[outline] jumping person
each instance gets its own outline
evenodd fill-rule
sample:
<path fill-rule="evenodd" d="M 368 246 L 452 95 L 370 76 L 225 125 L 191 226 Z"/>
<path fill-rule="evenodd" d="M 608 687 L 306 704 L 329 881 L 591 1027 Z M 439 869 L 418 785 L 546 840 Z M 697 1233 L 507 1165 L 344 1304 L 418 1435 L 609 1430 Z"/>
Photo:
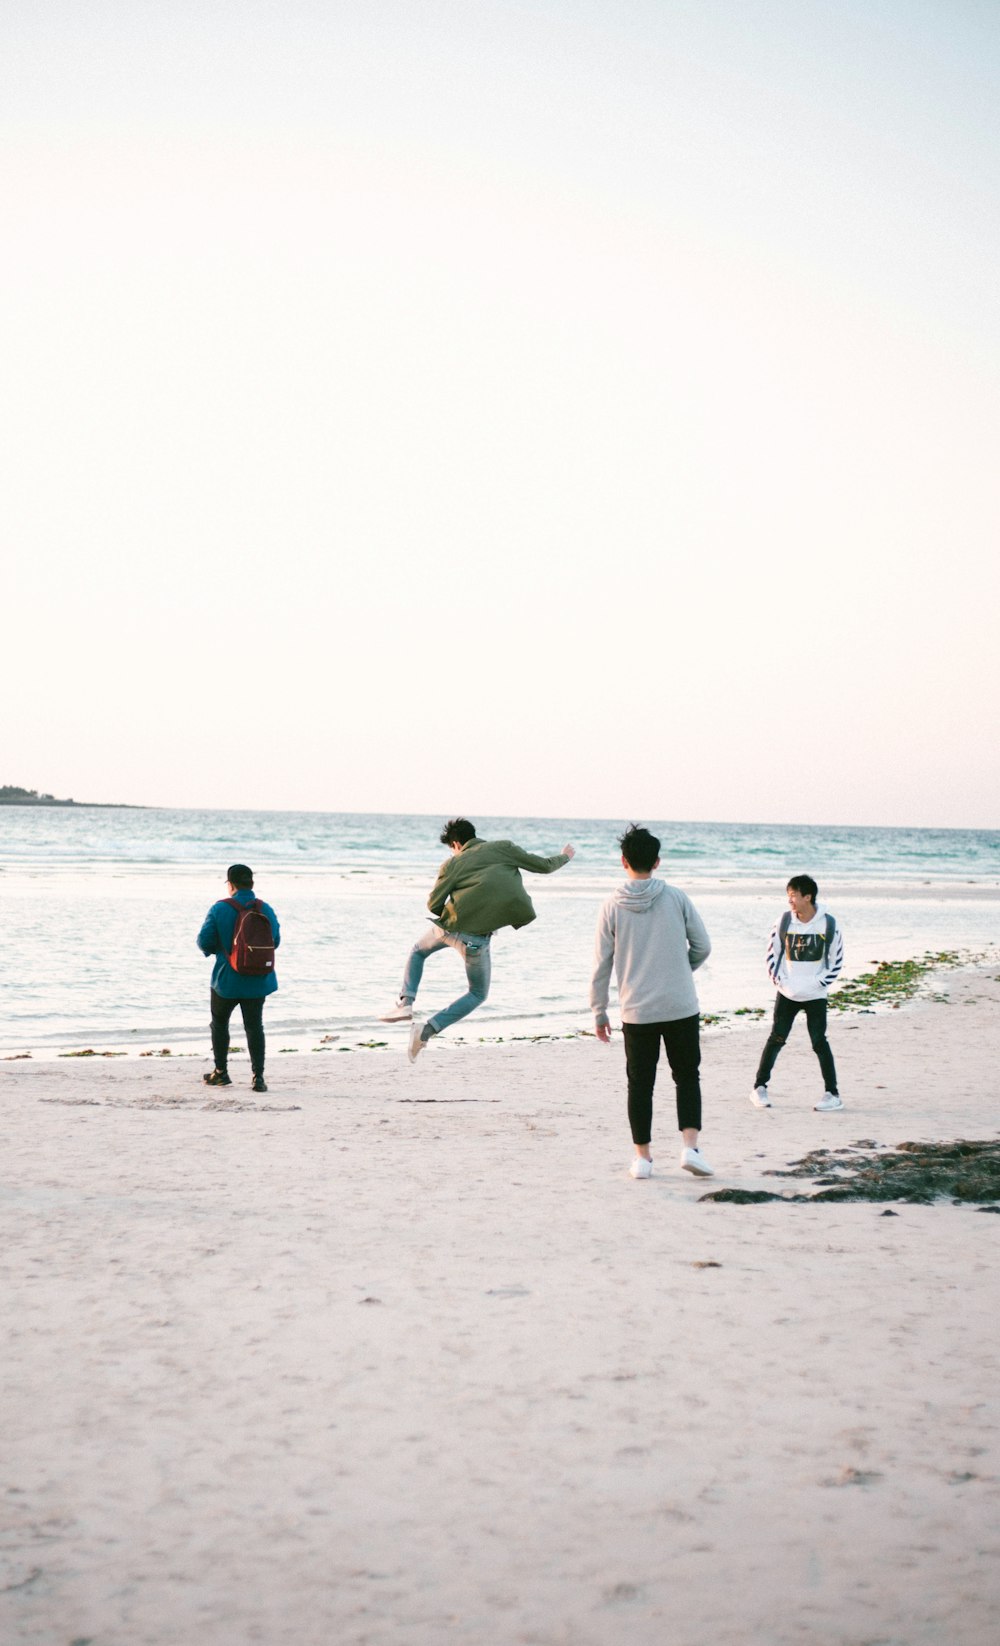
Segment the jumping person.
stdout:
<path fill-rule="evenodd" d="M 215 1069 L 203 1076 L 207 1085 L 227 1086 L 232 1083 L 227 1069 L 230 1040 L 229 1021 L 237 1003 L 241 1009 L 252 1069 L 252 1089 L 256 1092 L 267 1092 L 264 1076 L 265 1040 L 263 1025 L 263 1002 L 278 986 L 274 968 L 274 951 L 280 943 L 279 922 L 271 906 L 254 898 L 252 870 L 243 864 L 234 864 L 227 870 L 228 899 L 219 900 L 210 907 L 196 942 L 206 956 L 215 956 L 211 982 L 211 1035 Z M 246 953 L 249 945 L 237 937 L 238 922 L 251 922 L 243 931 L 255 932 L 260 945 L 257 958 Z"/>
<path fill-rule="evenodd" d="M 635 1152 L 629 1174 L 638 1180 L 652 1175 L 651 1141 L 652 1103 L 660 1045 L 664 1045 L 675 1086 L 678 1127 L 682 1135 L 681 1168 L 701 1177 L 715 1175 L 698 1147 L 701 1124 L 699 1009 L 692 974 L 707 958 L 712 948 L 703 921 L 684 892 L 652 876 L 659 863 L 660 841 L 646 829 L 632 824 L 618 840 L 627 881 L 603 905 L 597 925 L 591 995 L 597 1039 L 607 1044 L 612 1036 L 607 1013 L 612 966 L 617 979 L 626 1057 L 629 1120 Z"/>
<path fill-rule="evenodd" d="M 843 1109 L 833 1056 L 827 1038 L 827 992 L 841 971 L 844 957 L 843 936 L 834 916 L 817 903 L 818 887 L 813 877 L 798 874 L 789 881 L 786 889 L 789 907 L 771 929 L 766 956 L 767 970 L 777 991 L 771 1032 L 762 1053 L 749 1101 L 759 1109 L 773 1106 L 767 1087 L 775 1063 L 798 1013 L 804 1010 L 812 1047 L 819 1061 L 824 1083 L 824 1095 L 813 1107 L 821 1112 Z"/>
<path fill-rule="evenodd" d="M 439 840 L 451 849 L 451 856 L 442 864 L 428 902 L 433 925 L 410 951 L 397 1004 L 380 1019 L 385 1022 L 412 1021 L 407 1052 L 411 1063 L 432 1038 L 479 1007 L 488 996 L 491 974 L 490 939 L 495 931 L 506 926 L 521 928 L 536 919 L 535 911 L 522 882 L 520 870 L 547 875 L 564 867 L 576 853 L 570 844 L 554 857 L 540 857 L 529 853 L 510 841 L 484 841 L 477 838 L 474 825 L 462 817 L 445 824 Z M 427 957 L 447 947 L 454 949 L 465 961 L 467 992 L 422 1024 L 413 1019 L 413 1007 Z"/>

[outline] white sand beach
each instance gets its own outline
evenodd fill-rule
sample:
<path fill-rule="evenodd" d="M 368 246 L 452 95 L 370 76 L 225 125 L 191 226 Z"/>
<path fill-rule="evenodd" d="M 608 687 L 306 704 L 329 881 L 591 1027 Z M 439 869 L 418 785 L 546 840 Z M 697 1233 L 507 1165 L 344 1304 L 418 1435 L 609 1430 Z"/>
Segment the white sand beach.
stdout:
<path fill-rule="evenodd" d="M 699 1201 L 713 1187 L 804 1187 L 764 1175 L 818 1146 L 996 1136 L 1000 985 L 995 969 L 944 976 L 949 1001 L 833 1020 L 831 1032 L 846 1110 L 813 1114 L 821 1082 L 802 1026 L 779 1061 L 767 1113 L 746 1101 L 764 1025 L 704 1039 L 705 1148 L 718 1173 L 712 1184 L 679 1173 L 670 1082 L 661 1070 L 650 1182 L 631 1181 L 621 1041 L 433 1046 L 411 1069 L 397 1029 L 389 1052 L 269 1053 L 267 1097 L 251 1099 L 245 1062 L 225 1093 L 202 1087 L 204 1058 L 0 1062 L 4 1335 L 0 1638 L 18 1646 L 438 1646 L 606 1646 L 623 1639 L 641 1646 L 982 1646 L 1000 1637 L 999 1219 L 972 1206 L 845 1204 L 718 1205 Z"/>

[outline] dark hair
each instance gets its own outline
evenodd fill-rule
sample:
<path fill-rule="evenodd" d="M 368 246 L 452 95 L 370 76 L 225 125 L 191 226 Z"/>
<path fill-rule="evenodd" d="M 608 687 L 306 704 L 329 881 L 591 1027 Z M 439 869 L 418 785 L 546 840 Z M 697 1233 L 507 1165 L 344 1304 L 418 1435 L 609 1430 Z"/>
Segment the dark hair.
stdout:
<path fill-rule="evenodd" d="M 446 823 L 441 833 L 440 838 L 441 843 L 448 846 L 463 845 L 476 837 L 476 831 L 474 826 L 469 820 L 459 817 Z"/>
<path fill-rule="evenodd" d="M 814 879 L 807 875 L 798 875 L 789 880 L 785 891 L 794 891 L 815 903 L 818 893 L 818 887 Z"/>
<path fill-rule="evenodd" d="M 653 869 L 660 855 L 660 841 L 644 827 L 631 824 L 619 838 L 618 843 L 623 856 L 630 867 L 640 873 L 648 873 Z"/>
<path fill-rule="evenodd" d="M 253 872 L 247 865 L 237 863 L 230 866 L 227 872 L 227 881 L 237 889 L 251 889 L 253 885 Z"/>

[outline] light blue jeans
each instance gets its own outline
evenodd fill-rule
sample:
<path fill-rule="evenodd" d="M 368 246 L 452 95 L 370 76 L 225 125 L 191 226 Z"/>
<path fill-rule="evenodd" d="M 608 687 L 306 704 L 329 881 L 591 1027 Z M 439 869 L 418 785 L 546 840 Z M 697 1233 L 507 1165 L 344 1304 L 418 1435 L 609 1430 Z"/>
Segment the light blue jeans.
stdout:
<path fill-rule="evenodd" d="M 490 934 L 452 933 L 432 925 L 427 932 L 413 947 L 407 961 L 400 997 L 412 1004 L 419 989 L 426 957 L 446 947 L 453 949 L 464 958 L 468 987 L 467 992 L 428 1020 L 424 1027 L 423 1039 L 438 1034 L 472 1012 L 486 1000 L 489 991 L 491 976 Z"/>

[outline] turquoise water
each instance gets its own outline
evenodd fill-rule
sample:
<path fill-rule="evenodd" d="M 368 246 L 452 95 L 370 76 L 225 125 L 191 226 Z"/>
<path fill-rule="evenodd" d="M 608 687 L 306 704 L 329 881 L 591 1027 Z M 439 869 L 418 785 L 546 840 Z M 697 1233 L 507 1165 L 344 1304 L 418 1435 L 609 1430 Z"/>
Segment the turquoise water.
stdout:
<path fill-rule="evenodd" d="M 0 866 L 25 865 L 51 870 L 127 864 L 137 869 L 210 867 L 238 845 L 262 867 L 328 872 L 331 868 L 432 871 L 443 853 L 436 843 L 443 819 L 429 816 L 292 812 L 224 812 L 154 809 L 37 808 L 0 808 Z M 973 881 L 1000 885 L 1000 831 L 905 829 L 673 822 L 639 819 L 660 836 L 672 878 L 748 879 L 785 873 L 786 864 L 810 865 L 818 880 L 864 879 L 899 882 L 926 877 L 937 883 Z M 564 835 L 577 845 L 591 873 L 602 873 L 608 860 L 616 861 L 615 838 L 630 819 L 608 821 L 591 819 L 479 818 L 475 820 L 481 837 L 513 837 L 531 847 Z"/>
<path fill-rule="evenodd" d="M 406 950 L 424 926 L 426 895 L 442 858 L 439 817 L 301 813 L 1 808 L 0 813 L 0 895 L 7 962 L 0 1001 L 0 1050 L 204 1045 L 210 967 L 193 943 L 208 904 L 224 894 L 223 870 L 237 859 L 255 867 L 258 891 L 275 906 L 283 923 L 278 992 L 266 1009 L 271 1048 L 307 1049 L 333 1033 L 347 1045 L 374 1038 L 396 1044 L 402 1031 L 378 1026 L 377 1015 L 396 994 Z M 845 927 L 848 976 L 873 962 L 945 948 L 986 949 L 1000 941 L 1000 832 L 672 823 L 641 819 L 663 839 L 663 874 L 693 896 L 713 937 L 713 957 L 697 976 L 702 1006 L 707 1011 L 770 1003 L 771 991 L 761 963 L 764 943 L 792 873 L 811 872 Z M 599 904 L 621 877 L 615 838 L 627 821 L 476 817 L 481 836 L 513 838 L 530 850 L 551 854 L 572 841 L 579 856 L 554 877 L 525 877 L 540 918 L 520 933 L 502 932 L 494 939 L 494 985 L 488 1004 L 453 1033 L 467 1040 L 500 1034 L 560 1033 L 590 1025 L 587 1000 L 593 930 Z M 430 1011 L 462 991 L 460 963 L 447 953 L 429 961 L 420 1005 Z"/>

